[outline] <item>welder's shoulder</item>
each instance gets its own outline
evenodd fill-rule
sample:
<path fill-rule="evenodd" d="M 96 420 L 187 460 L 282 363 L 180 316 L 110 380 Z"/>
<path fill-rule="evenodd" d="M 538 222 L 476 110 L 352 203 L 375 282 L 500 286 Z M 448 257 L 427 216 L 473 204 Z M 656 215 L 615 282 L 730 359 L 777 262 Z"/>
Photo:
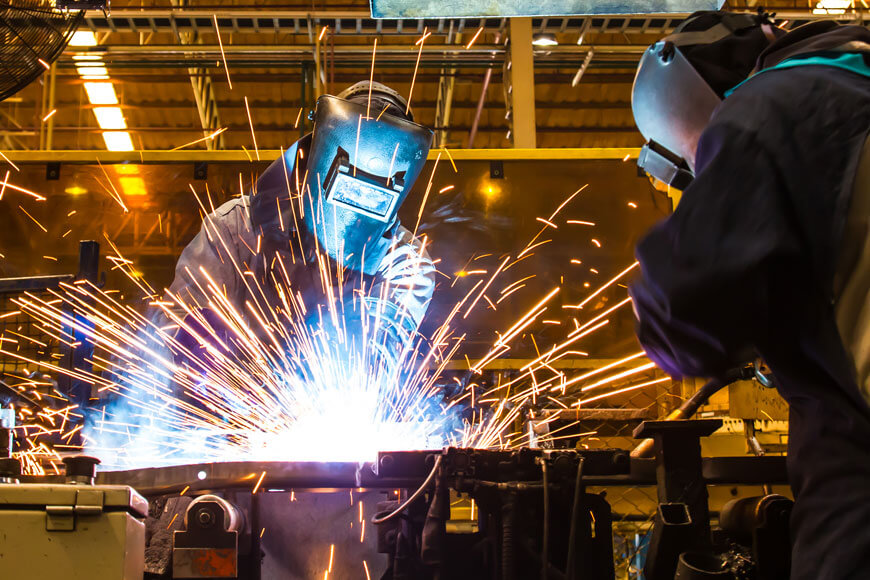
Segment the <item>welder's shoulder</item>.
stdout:
<path fill-rule="evenodd" d="M 210 214 L 208 219 L 214 224 L 227 229 L 231 232 L 239 232 L 244 226 L 247 220 L 247 215 L 246 204 L 250 203 L 247 196 L 234 198 L 226 202 L 217 208 Z"/>
<path fill-rule="evenodd" d="M 829 66 L 801 66 L 790 68 L 764 71 L 750 78 L 725 99 L 714 115 L 711 124 L 727 125 L 734 130 L 760 134 L 764 140 L 776 145 L 794 140 L 797 128 L 803 129 L 799 134 L 815 133 L 814 127 L 822 127 L 843 122 L 847 117 L 844 108 L 862 100 L 861 94 L 856 94 L 858 75 Z"/>

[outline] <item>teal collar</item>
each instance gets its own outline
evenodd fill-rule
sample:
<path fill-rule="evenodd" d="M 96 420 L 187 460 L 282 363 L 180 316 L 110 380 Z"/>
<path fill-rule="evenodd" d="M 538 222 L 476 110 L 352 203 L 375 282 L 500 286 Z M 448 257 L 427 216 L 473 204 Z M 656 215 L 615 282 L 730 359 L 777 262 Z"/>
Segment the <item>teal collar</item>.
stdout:
<path fill-rule="evenodd" d="M 797 56 L 787 59 L 771 67 L 763 69 L 725 92 L 724 95 L 727 98 L 742 85 L 756 76 L 765 72 L 780 69 L 792 68 L 802 66 L 818 65 L 829 66 L 846 70 L 856 73 L 863 76 L 870 77 L 870 66 L 866 63 L 862 53 L 848 52 L 834 56 L 815 54 L 816 55 Z"/>

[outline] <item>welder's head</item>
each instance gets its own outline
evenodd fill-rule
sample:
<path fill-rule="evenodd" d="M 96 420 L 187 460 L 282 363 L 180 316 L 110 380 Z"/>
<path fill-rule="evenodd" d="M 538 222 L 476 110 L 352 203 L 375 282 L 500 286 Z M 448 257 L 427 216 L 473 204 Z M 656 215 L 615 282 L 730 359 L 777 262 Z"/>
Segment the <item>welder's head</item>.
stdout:
<path fill-rule="evenodd" d="M 361 81 L 348 87 L 338 94 L 338 98 L 366 106 L 372 116 L 377 117 L 382 113 L 403 118 L 409 121 L 414 121 L 413 114 L 406 99 L 393 89 L 379 82 Z"/>
<path fill-rule="evenodd" d="M 695 12 L 679 25 L 672 34 L 649 47 L 642 56 L 632 88 L 632 109 L 637 127 L 647 141 L 638 159 L 639 166 L 652 176 L 678 189 L 683 189 L 693 178 L 696 148 L 701 134 L 727 91 L 747 78 L 752 72 L 760 55 L 774 40 L 786 32 L 772 26 L 766 15 L 741 14 L 718 11 Z"/>
<path fill-rule="evenodd" d="M 432 141 L 433 131 L 413 122 L 407 103 L 397 92 L 379 83 L 370 83 L 366 81 L 352 86 L 336 96 L 324 95 L 318 99 L 314 115 L 314 130 L 306 168 L 308 175 L 303 226 L 313 236 L 321 251 L 353 270 L 373 274 L 390 246 L 398 221 L 398 210 L 423 168 Z"/>

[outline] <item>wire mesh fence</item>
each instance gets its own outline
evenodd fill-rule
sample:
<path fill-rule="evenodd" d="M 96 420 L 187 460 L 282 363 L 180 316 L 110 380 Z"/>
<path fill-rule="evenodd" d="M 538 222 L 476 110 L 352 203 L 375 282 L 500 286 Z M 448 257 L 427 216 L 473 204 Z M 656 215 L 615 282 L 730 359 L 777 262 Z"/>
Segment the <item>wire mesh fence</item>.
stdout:
<path fill-rule="evenodd" d="M 56 364 L 63 355 L 60 351 L 59 341 L 42 327 L 30 316 L 21 312 L 20 301 L 26 292 L 0 292 L 0 339 L 3 343 L 3 350 L 13 355 L 0 355 L 0 371 L 5 378 L 12 379 L 24 377 L 37 370 L 39 363 Z M 44 301 L 50 301 L 51 297 L 47 291 L 28 293 Z"/>

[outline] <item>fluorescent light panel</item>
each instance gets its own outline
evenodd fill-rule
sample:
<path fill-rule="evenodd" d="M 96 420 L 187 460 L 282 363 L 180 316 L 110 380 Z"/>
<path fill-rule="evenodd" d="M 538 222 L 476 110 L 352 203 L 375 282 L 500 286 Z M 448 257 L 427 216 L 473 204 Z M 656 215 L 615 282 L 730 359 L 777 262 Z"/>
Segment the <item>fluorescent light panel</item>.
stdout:
<path fill-rule="evenodd" d="M 106 82 L 85 82 L 84 87 L 90 103 L 96 105 L 118 105 L 118 100 L 112 83 Z"/>
<path fill-rule="evenodd" d="M 125 131 L 107 131 L 102 133 L 107 149 L 111 151 L 133 151 L 134 149 L 131 138 L 129 133 Z"/>
<path fill-rule="evenodd" d="M 93 109 L 93 111 L 96 117 L 98 124 L 102 129 L 113 130 L 126 129 L 127 126 L 120 107 L 97 107 Z"/>
<path fill-rule="evenodd" d="M 80 75 L 91 75 L 108 76 L 108 72 L 105 66 L 77 66 L 77 70 Z"/>
<path fill-rule="evenodd" d="M 87 30 L 76 30 L 73 34 L 69 43 L 69 46 L 78 47 L 97 46 L 97 41 L 94 32 Z"/>

